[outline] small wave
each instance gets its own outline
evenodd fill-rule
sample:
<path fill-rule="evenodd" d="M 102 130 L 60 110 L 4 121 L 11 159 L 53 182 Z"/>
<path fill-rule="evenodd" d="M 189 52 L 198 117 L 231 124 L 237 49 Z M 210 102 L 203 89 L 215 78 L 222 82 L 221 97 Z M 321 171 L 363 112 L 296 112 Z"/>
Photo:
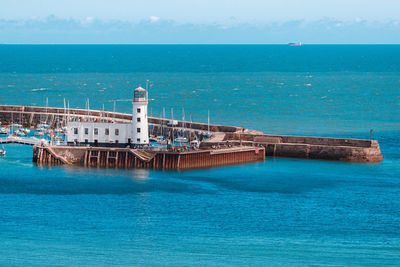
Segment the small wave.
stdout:
<path fill-rule="evenodd" d="M 305 84 L 305 86 L 312 86 L 312 84 L 308 83 L 309 84 Z"/>
<path fill-rule="evenodd" d="M 32 92 L 43 91 L 49 90 L 49 88 L 35 88 L 31 90 Z"/>

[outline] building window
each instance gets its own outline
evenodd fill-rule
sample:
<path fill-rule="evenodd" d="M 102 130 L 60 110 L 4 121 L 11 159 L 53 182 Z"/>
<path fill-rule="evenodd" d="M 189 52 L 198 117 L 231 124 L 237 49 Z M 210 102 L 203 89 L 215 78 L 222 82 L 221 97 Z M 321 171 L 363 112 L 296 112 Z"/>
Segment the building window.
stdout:
<path fill-rule="evenodd" d="M 141 122 L 141 118 L 139 116 L 137 119 L 137 122 Z"/>
<path fill-rule="evenodd" d="M 87 135 L 89 134 L 89 129 L 88 128 L 84 128 L 84 132 L 86 136 Z"/>
<path fill-rule="evenodd" d="M 137 138 L 137 142 L 140 143 L 140 138 Z"/>
<path fill-rule="evenodd" d="M 120 140 L 116 140 L 115 143 L 116 144 L 118 145 L 119 141 Z"/>
<path fill-rule="evenodd" d="M 139 108 L 137 108 L 137 113 L 141 113 L 141 109 Z"/>
<path fill-rule="evenodd" d="M 107 135 L 108 137 L 109 133 L 109 128 L 106 128 L 105 131 L 105 135 Z"/>
<path fill-rule="evenodd" d="M 98 135 L 98 128 L 94 128 L 94 135 Z"/>
<path fill-rule="evenodd" d="M 140 133 L 141 132 L 141 128 L 137 128 L 137 133 Z"/>
<path fill-rule="evenodd" d="M 88 139 L 85 139 L 85 143 L 88 144 Z"/>
<path fill-rule="evenodd" d="M 118 136 L 119 134 L 119 129 L 115 129 L 115 135 Z"/>
<path fill-rule="evenodd" d="M 74 128 L 74 134 L 77 135 L 78 133 L 78 128 Z"/>

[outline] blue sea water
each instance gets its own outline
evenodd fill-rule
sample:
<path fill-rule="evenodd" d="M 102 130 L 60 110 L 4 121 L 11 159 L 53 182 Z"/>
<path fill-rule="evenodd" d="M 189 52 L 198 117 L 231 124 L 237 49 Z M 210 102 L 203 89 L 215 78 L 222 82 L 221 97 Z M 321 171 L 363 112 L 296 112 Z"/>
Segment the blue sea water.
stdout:
<path fill-rule="evenodd" d="M 279 158 L 268 158 L 266 162 L 182 172 L 143 170 L 88 169 L 78 167 L 38 167 L 32 164 L 32 148 L 8 144 L 6 157 L 0 159 L 0 265 L 123 265 L 159 265 L 174 266 L 207 265 L 229 266 L 238 265 L 264 266 L 313 265 L 332 266 L 355 265 L 400 265 L 400 45 L 306 45 L 301 47 L 236 45 L 197 46 L 187 45 L 102 46 L 96 45 L 77 46 L 47 45 L 32 46 L 2 45 L 0 50 L 0 104 L 43 105 L 47 96 L 50 106 L 62 106 L 64 97 L 70 101 L 71 107 L 84 107 L 86 97 L 90 98 L 91 107 L 113 110 L 113 100 L 117 99 L 117 111 L 130 112 L 132 89 L 150 79 L 152 83 L 149 110 L 155 116 L 159 116 L 163 108 L 174 108 L 175 117 L 180 118 L 184 106 L 187 118 L 191 112 L 193 120 L 206 122 L 209 109 L 212 123 L 242 126 L 267 133 L 369 138 L 369 129 L 373 128 L 385 158 L 383 162 L 366 164 Z"/>

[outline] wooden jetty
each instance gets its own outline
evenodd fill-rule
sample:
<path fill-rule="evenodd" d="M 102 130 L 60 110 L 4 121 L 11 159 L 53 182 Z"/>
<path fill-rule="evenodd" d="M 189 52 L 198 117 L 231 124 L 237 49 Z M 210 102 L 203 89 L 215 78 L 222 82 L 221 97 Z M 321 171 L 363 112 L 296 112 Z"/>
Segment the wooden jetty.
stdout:
<path fill-rule="evenodd" d="M 82 165 L 88 167 L 127 168 L 143 168 L 165 170 L 182 170 L 200 168 L 207 168 L 219 166 L 261 161 L 265 161 L 265 152 L 264 148 L 254 147 L 237 147 L 178 152 L 163 150 L 152 150 L 121 148 L 87 147 L 55 146 L 34 146 L 33 153 L 33 161 L 40 165 Z"/>

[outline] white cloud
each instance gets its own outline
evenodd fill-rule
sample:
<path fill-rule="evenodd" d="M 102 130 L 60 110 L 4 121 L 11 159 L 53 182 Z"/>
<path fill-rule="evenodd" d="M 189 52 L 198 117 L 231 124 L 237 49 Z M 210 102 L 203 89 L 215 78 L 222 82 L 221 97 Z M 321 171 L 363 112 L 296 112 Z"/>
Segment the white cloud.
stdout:
<path fill-rule="evenodd" d="M 95 17 L 88 17 L 84 18 L 81 22 L 81 24 L 87 26 L 93 23 L 95 19 L 93 18 Z"/>
<path fill-rule="evenodd" d="M 155 23 L 159 21 L 160 19 L 160 17 L 155 16 L 151 16 L 149 17 L 150 21 L 150 22 Z"/>

